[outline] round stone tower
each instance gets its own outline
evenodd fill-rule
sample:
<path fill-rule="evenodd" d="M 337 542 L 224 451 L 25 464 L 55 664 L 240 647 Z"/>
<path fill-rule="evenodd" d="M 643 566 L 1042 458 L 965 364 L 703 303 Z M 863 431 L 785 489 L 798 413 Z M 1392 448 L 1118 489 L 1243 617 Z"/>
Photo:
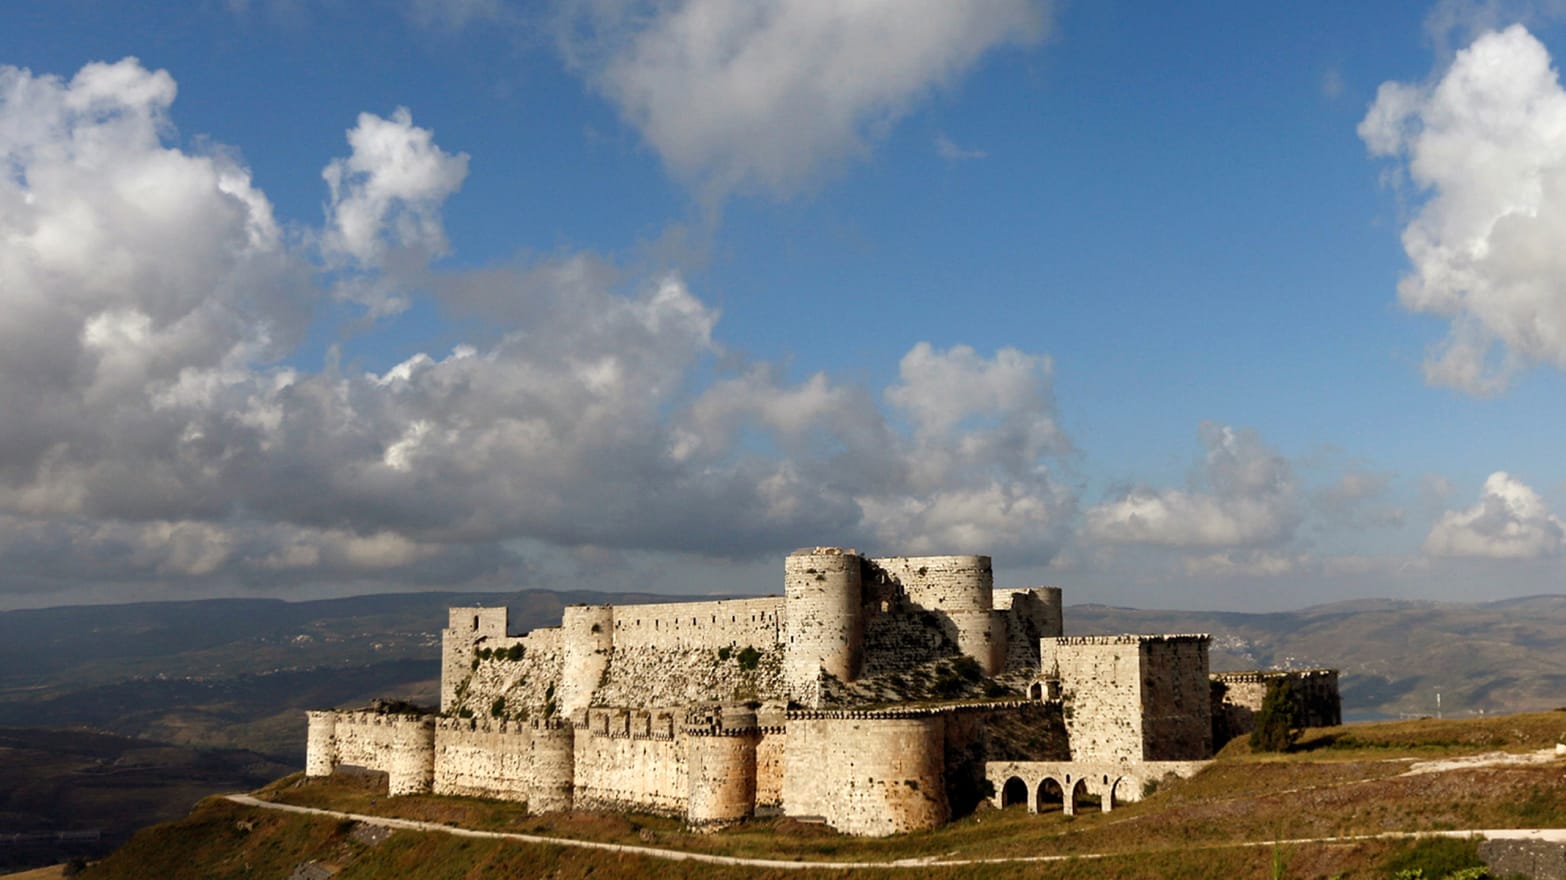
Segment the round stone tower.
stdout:
<path fill-rule="evenodd" d="M 741 706 L 724 706 L 721 713 L 721 723 L 710 727 L 687 729 L 688 798 L 687 819 L 693 825 L 707 825 L 737 821 L 753 814 L 756 793 L 756 751 L 760 736 L 754 710 Z"/>
<path fill-rule="evenodd" d="M 337 762 L 336 740 L 335 736 L 336 712 L 329 710 L 323 711 L 308 711 L 306 775 L 310 777 L 320 777 L 329 776 L 333 771 Z"/>
<path fill-rule="evenodd" d="M 997 674 L 1004 666 L 1006 653 L 1004 617 L 994 614 L 994 596 L 991 557 L 979 555 L 955 555 L 951 556 L 905 557 L 874 561 L 901 583 L 910 601 L 926 609 L 940 613 L 950 622 L 950 632 L 961 652 L 977 661 L 987 674 Z"/>
<path fill-rule="evenodd" d="M 1020 604 L 1014 600 L 1013 605 L 1025 619 L 1030 627 L 1037 630 L 1036 638 L 1057 638 L 1063 635 L 1062 589 L 1058 587 L 1041 586 L 1026 589 L 1030 600 Z"/>
<path fill-rule="evenodd" d="M 613 607 L 609 605 L 576 605 L 563 609 L 561 630 L 562 644 L 562 670 L 558 697 L 560 714 L 568 718 L 577 710 L 587 708 L 608 667 L 613 644 Z"/>
<path fill-rule="evenodd" d="M 390 745 L 387 751 L 388 795 L 401 795 L 429 793 L 433 788 L 435 720 L 433 716 L 387 716 L 377 721 L 391 727 Z"/>
<path fill-rule="evenodd" d="M 531 782 L 527 790 L 528 809 L 530 813 L 560 812 L 573 809 L 574 771 L 574 727 L 568 722 L 551 720 L 539 723 L 531 729 Z"/>
<path fill-rule="evenodd" d="M 863 643 L 861 587 L 861 559 L 855 551 L 836 548 L 811 548 L 795 551 L 785 561 L 786 636 L 784 674 L 792 699 L 811 708 L 820 704 L 819 676 L 823 671 L 845 682 L 854 680 L 859 672 Z"/>

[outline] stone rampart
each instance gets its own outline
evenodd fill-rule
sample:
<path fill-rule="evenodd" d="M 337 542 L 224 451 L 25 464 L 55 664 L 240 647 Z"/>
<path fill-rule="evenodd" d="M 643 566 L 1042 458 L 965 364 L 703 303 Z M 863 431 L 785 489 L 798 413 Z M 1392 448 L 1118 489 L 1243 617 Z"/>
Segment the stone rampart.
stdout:
<path fill-rule="evenodd" d="M 629 810 L 679 816 L 685 815 L 689 790 L 686 738 L 680 729 L 673 738 L 631 737 L 627 718 L 626 733 L 621 734 L 615 714 L 592 710 L 589 726 L 576 728 L 574 747 L 575 784 L 574 789 L 574 809 Z M 599 718 L 608 724 L 608 729 L 600 727 Z"/>
<path fill-rule="evenodd" d="M 672 649 L 716 649 L 728 646 L 740 648 L 751 646 L 763 651 L 780 644 L 784 615 L 784 599 L 775 596 L 762 598 L 627 606 L 617 608 L 614 623 L 613 642 L 616 650 L 643 648 Z"/>
<path fill-rule="evenodd" d="M 994 608 L 992 566 L 990 556 L 963 556 L 887 557 L 869 560 L 878 575 L 882 573 L 900 585 L 910 601 L 925 608 L 942 611 L 990 611 Z"/>
<path fill-rule="evenodd" d="M 508 621 L 508 609 L 504 607 L 453 607 L 448 609 L 448 626 L 442 631 L 441 712 L 450 711 L 457 701 L 456 688 L 467 676 L 474 651 L 482 640 L 505 638 Z"/>
<path fill-rule="evenodd" d="M 877 836 L 931 829 L 949 820 L 950 814 L 944 779 L 944 716 L 853 718 L 829 717 L 829 713 L 806 715 L 794 712 L 789 721 L 782 798 L 786 815 L 821 818 L 834 828 L 845 833 Z"/>
<path fill-rule="evenodd" d="M 1055 587 L 1042 586 L 994 590 L 993 596 L 994 608 L 1005 613 L 1004 622 L 1006 630 L 1006 671 L 1019 673 L 1036 671 L 1039 665 L 1039 639 L 1063 636 L 1062 589 Z"/>
<path fill-rule="evenodd" d="M 307 755 L 307 774 L 314 776 L 326 775 L 338 767 L 346 765 L 387 773 L 389 795 L 427 793 L 431 791 L 434 772 L 434 737 L 436 720 L 434 716 L 377 713 L 373 712 L 318 712 L 309 715 L 312 734 Z M 328 727 L 332 733 L 329 738 L 324 734 Z"/>
<path fill-rule="evenodd" d="M 610 605 L 577 605 L 564 608 L 562 620 L 562 664 L 558 695 L 560 711 L 565 716 L 587 707 L 607 670 L 613 645 L 614 608 Z"/>
<path fill-rule="evenodd" d="M 434 739 L 435 752 L 433 790 L 436 794 L 474 796 L 511 800 L 526 800 L 533 785 L 531 731 L 525 722 L 484 719 L 443 718 L 437 723 Z"/>
<path fill-rule="evenodd" d="M 1219 726 L 1225 739 L 1249 732 L 1254 728 L 1254 716 L 1260 710 L 1269 688 L 1276 682 L 1287 680 L 1294 684 L 1296 707 L 1301 725 L 1308 727 L 1334 726 L 1342 723 L 1338 670 L 1332 669 L 1307 669 L 1303 670 L 1264 670 L 1211 673 L 1211 679 L 1223 685 L 1222 701 L 1213 710 L 1219 714 Z"/>
<path fill-rule="evenodd" d="M 938 614 L 944 619 L 960 652 L 978 661 L 987 675 L 1001 672 L 1006 660 L 1006 620 L 994 614 L 993 567 L 989 556 L 930 556 L 926 557 L 889 557 L 870 560 L 869 568 L 876 580 L 888 580 L 898 585 L 910 603 Z"/>

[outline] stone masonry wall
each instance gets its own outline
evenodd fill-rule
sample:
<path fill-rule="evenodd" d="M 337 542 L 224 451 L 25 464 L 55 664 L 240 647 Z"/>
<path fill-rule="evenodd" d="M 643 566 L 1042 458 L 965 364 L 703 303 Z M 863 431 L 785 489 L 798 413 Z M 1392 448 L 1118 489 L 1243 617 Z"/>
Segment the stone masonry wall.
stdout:
<path fill-rule="evenodd" d="M 1073 761 L 1142 760 L 1140 640 L 1136 637 L 1063 637 L 1041 640 L 1041 675 L 1058 675 L 1063 701 L 1063 713 Z"/>
<path fill-rule="evenodd" d="M 616 607 L 614 619 L 613 643 L 616 650 L 639 648 L 677 649 L 716 649 L 727 646 L 743 647 L 750 646 L 763 650 L 778 646 L 784 619 L 783 597 L 775 596 L 752 599 L 628 606 Z"/>
<path fill-rule="evenodd" d="M 788 816 L 821 816 L 832 827 L 844 833 L 877 836 L 931 829 L 945 823 L 950 816 L 944 781 L 944 718 L 937 714 L 907 718 L 834 717 L 828 714 L 802 713 L 790 717 L 782 802 Z"/>
<path fill-rule="evenodd" d="M 1041 640 L 1042 675 L 1058 674 L 1073 761 L 1128 760 L 1200 760 L 1211 756 L 1212 747 L 1210 696 L 1206 661 L 1207 635 L 1124 635 L 1065 637 Z"/>
<path fill-rule="evenodd" d="M 685 734 L 678 726 L 671 737 L 631 736 L 628 723 L 622 728 L 617 722 L 620 713 L 596 709 L 590 711 L 587 727 L 577 727 L 575 734 L 575 808 L 608 810 L 621 809 L 683 816 L 688 800 L 688 772 Z"/>
<path fill-rule="evenodd" d="M 445 718 L 440 720 L 435 730 L 434 745 L 435 752 L 433 790 L 436 794 L 474 796 L 511 800 L 526 800 L 533 781 L 530 732 L 524 722 Z"/>
<path fill-rule="evenodd" d="M 497 697 L 504 698 L 503 717 L 514 719 L 547 717 L 551 704 L 559 715 L 557 692 L 563 664 L 559 628 L 537 629 L 525 636 L 483 640 L 475 646 L 501 651 L 520 644 L 524 654 L 518 661 L 492 652 L 487 659 L 480 659 L 471 653 L 458 666 L 460 678 L 451 689 L 453 698 L 450 704 L 443 707 L 449 715 L 465 709 L 476 718 L 490 718 Z M 443 692 L 448 688 L 443 680 Z"/>
<path fill-rule="evenodd" d="M 1188 761 L 1210 758 L 1213 752 L 1210 686 L 1208 672 L 1208 637 L 1192 635 L 1144 639 L 1142 643 L 1143 761 Z"/>
<path fill-rule="evenodd" d="M 607 669 L 593 697 L 593 705 L 637 707 L 670 706 L 720 702 L 769 701 L 787 701 L 788 694 L 783 678 L 783 651 L 774 645 L 761 653 L 754 668 L 746 670 L 741 663 L 741 652 L 726 645 L 719 649 L 692 649 L 616 648 L 610 656 Z"/>
<path fill-rule="evenodd" d="M 787 733 L 781 728 L 770 728 L 763 731 L 756 748 L 756 777 L 755 808 L 757 815 L 774 815 L 782 812 L 782 804 L 785 761 L 788 745 Z"/>
<path fill-rule="evenodd" d="M 307 766 L 317 770 L 345 765 L 355 766 L 388 773 L 389 795 L 426 793 L 431 790 L 433 775 L 435 718 L 431 716 L 386 714 L 367 712 L 333 712 L 329 750 L 330 761 L 317 754 L 307 757 Z"/>
<path fill-rule="evenodd" d="M 1303 727 L 1323 727 L 1341 724 L 1341 699 L 1339 691 L 1337 669 L 1310 669 L 1306 670 L 1272 670 L 1212 673 L 1210 677 L 1223 685 L 1223 699 L 1213 710 L 1218 716 L 1216 726 L 1224 740 L 1250 732 L 1254 727 L 1254 716 L 1259 711 L 1271 682 L 1283 679 L 1290 679 L 1296 687 L 1297 706 Z"/>

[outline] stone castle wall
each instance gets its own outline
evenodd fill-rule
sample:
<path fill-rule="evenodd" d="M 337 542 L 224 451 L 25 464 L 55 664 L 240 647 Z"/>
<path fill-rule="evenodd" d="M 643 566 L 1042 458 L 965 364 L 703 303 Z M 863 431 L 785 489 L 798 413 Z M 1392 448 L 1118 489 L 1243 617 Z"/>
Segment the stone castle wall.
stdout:
<path fill-rule="evenodd" d="M 784 614 L 783 597 L 765 597 L 754 599 L 723 600 L 617 607 L 614 619 L 613 641 L 616 650 L 640 648 L 675 649 L 716 649 L 727 646 L 742 648 L 750 645 L 762 651 L 780 644 Z"/>
<path fill-rule="evenodd" d="M 1178 761 L 1209 758 L 1213 752 L 1213 727 L 1211 713 L 1211 688 L 1208 669 L 1208 636 L 1172 636 L 1145 640 L 1142 644 L 1143 737 L 1142 760 L 1151 762 Z"/>
<path fill-rule="evenodd" d="M 936 828 L 951 817 L 944 782 L 944 718 L 938 714 L 906 718 L 839 717 L 831 713 L 806 714 L 789 718 L 782 797 L 787 816 L 820 817 L 837 830 L 852 834 L 880 836 Z"/>
<path fill-rule="evenodd" d="M 527 800 L 534 783 L 531 731 L 525 723 L 500 720 L 443 718 L 438 721 L 435 729 L 433 790 L 436 794 L 486 797 L 509 800 Z"/>
<path fill-rule="evenodd" d="M 430 716 L 390 714 L 371 712 L 310 712 L 308 716 L 309 728 L 308 739 L 307 776 L 327 775 L 338 766 L 346 765 L 387 773 L 388 789 L 391 795 L 412 794 L 430 791 L 434 774 L 434 749 L 435 719 Z"/>
<path fill-rule="evenodd" d="M 682 724 L 676 724 L 672 731 L 658 730 L 655 735 L 650 712 L 648 728 L 632 724 L 633 713 L 623 710 L 592 709 L 587 712 L 586 727 L 577 727 L 574 743 L 575 778 L 574 809 L 632 810 L 684 816 L 689 792 L 686 736 Z"/>
<path fill-rule="evenodd" d="M 1219 716 L 1217 727 L 1223 740 L 1250 732 L 1255 726 L 1254 717 L 1260 710 L 1269 687 L 1275 682 L 1287 679 L 1295 686 L 1296 705 L 1301 725 L 1309 727 L 1335 726 L 1343 723 L 1337 669 L 1308 669 L 1303 670 L 1267 670 L 1212 673 L 1210 678 L 1223 686 L 1222 701 L 1212 709 Z"/>

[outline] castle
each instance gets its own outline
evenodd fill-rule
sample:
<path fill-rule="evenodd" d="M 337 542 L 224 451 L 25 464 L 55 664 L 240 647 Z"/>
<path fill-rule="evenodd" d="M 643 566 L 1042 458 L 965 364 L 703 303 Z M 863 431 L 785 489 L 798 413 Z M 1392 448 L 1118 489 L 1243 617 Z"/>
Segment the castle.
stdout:
<path fill-rule="evenodd" d="M 818 546 L 786 557 L 783 596 L 655 605 L 566 607 L 560 626 L 508 636 L 506 608 L 451 608 L 443 640 L 439 715 L 367 710 L 308 712 L 307 776 L 324 776 L 343 764 L 385 772 L 392 795 L 428 792 L 525 800 L 531 812 L 594 809 L 669 813 L 697 827 L 715 827 L 753 816 L 782 815 L 820 821 L 848 834 L 883 835 L 933 828 L 989 799 L 999 806 L 1025 802 L 1031 811 L 1057 800 L 1067 813 L 1095 798 L 1104 810 L 1140 798 L 1150 781 L 1195 773 L 1214 752 L 1216 738 L 1244 730 L 1271 680 L 1291 677 L 1313 723 L 1338 723 L 1337 675 L 1333 670 L 1209 674 L 1207 635 L 1064 636 L 1060 588 L 994 589 L 989 556 L 869 558 L 851 550 Z"/>

